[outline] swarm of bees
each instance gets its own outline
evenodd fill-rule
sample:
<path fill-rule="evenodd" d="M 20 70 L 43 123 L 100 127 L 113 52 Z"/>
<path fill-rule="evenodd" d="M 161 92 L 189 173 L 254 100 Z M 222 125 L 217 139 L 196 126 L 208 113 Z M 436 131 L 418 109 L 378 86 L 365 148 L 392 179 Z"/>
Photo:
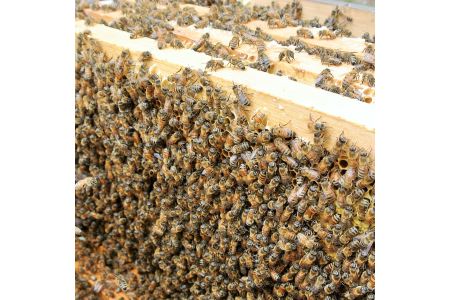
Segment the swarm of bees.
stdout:
<path fill-rule="evenodd" d="M 375 299 L 375 174 L 369 151 L 358 147 L 341 134 L 336 140 L 331 140 L 327 122 L 311 115 L 307 125 L 313 137 L 309 142 L 282 124 L 271 128 L 267 126 L 268 116 L 260 110 L 248 116 L 252 95 L 245 87 L 235 84 L 228 89 L 214 84 L 204 71 L 183 68 L 165 79 L 148 70 L 151 54 L 147 53 L 138 61 L 133 61 L 129 51 L 124 51 L 116 58 L 108 57 L 86 31 L 76 37 L 76 103 L 75 107 L 76 159 L 76 184 L 75 198 L 76 226 L 82 234 L 76 236 L 76 299 L 96 299 L 101 296 L 112 298 L 116 295 L 136 299 Z M 322 83 L 327 81 L 329 75 L 323 74 Z"/>
<path fill-rule="evenodd" d="M 373 40 L 367 33 L 362 37 L 369 43 L 361 59 L 352 53 L 306 44 L 304 40 L 315 38 L 308 27 L 322 28 L 317 35 L 319 39 L 334 39 L 341 36 L 348 36 L 352 35 L 345 27 L 352 21 L 339 7 L 335 8 L 322 25 L 317 18 L 310 20 L 302 20 L 302 5 L 296 0 L 289 3 L 282 7 L 274 2 L 267 6 L 244 6 L 240 1 L 183 1 L 190 3 L 209 6 L 209 13 L 201 17 L 194 8 L 187 6 L 182 7 L 176 2 L 169 2 L 163 7 L 159 6 L 153 1 L 144 0 L 133 3 L 126 1 L 118 1 L 106 8 L 108 10 L 120 9 L 123 13 L 123 17 L 110 23 L 101 21 L 105 24 L 121 30 L 130 32 L 130 38 L 148 37 L 157 40 L 159 49 L 170 47 L 175 48 L 190 48 L 195 51 L 202 52 L 214 58 L 207 68 L 213 71 L 223 67 L 219 59 L 226 60 L 225 66 L 244 71 L 247 66 L 268 73 L 274 73 L 274 63 L 266 53 L 266 43 L 274 38 L 259 28 L 252 30 L 244 24 L 256 18 L 268 22 L 269 27 L 276 28 L 283 28 L 287 26 L 302 26 L 297 32 L 297 36 L 291 36 L 287 41 L 278 41 L 281 45 L 286 46 L 294 45 L 297 52 L 304 51 L 310 55 L 314 55 L 320 58 L 322 64 L 326 66 L 339 66 L 345 63 L 353 65 L 356 70 L 361 73 L 361 83 L 373 87 L 375 79 L 373 73 L 375 61 Z M 214 44 L 210 40 L 209 33 L 205 33 L 199 40 L 193 42 L 174 33 L 174 28 L 171 22 L 175 22 L 179 26 L 188 26 L 193 25 L 197 28 L 211 27 L 230 31 L 234 33 L 227 46 L 218 42 Z M 353 98 L 361 100 L 362 96 L 360 92 L 352 86 L 346 90 L 332 85 L 321 87 Z M 83 15 L 83 8 L 100 9 L 99 4 L 95 1 L 90 4 L 83 2 L 77 3 L 76 10 L 77 17 L 85 18 L 88 23 L 94 22 L 88 17 Z M 239 51 L 239 47 L 245 43 L 255 46 L 257 55 L 256 59 L 247 60 L 250 56 Z M 280 53 L 278 59 L 291 62 L 295 59 L 291 50 L 287 50 Z"/>
<path fill-rule="evenodd" d="M 363 95 L 361 91 L 356 88 L 355 84 L 360 81 L 368 86 L 373 87 L 375 84 L 375 79 L 372 73 L 366 72 L 361 73 L 355 68 L 345 75 L 340 85 L 336 83 L 336 82 L 329 68 L 326 68 L 318 75 L 315 82 L 315 86 L 328 91 L 339 94 L 365 102 L 370 102 L 372 101 L 371 97 Z"/>

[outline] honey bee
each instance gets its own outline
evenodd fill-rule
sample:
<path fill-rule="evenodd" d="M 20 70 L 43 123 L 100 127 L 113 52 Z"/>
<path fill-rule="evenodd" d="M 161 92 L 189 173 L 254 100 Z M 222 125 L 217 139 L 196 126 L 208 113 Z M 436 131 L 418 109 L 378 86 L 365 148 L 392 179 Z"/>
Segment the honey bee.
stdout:
<path fill-rule="evenodd" d="M 346 147 L 348 143 L 348 139 L 344 136 L 343 131 L 336 140 L 336 142 L 331 152 L 332 152 L 333 155 L 338 156 L 340 155 L 342 151 L 346 151 L 345 147 Z"/>
<path fill-rule="evenodd" d="M 316 205 L 310 205 L 306 210 L 303 216 L 304 220 L 309 221 L 311 221 L 313 219 L 314 215 L 316 215 L 318 211 L 318 209 Z"/>
<path fill-rule="evenodd" d="M 288 26 L 287 25 L 283 20 L 279 19 L 272 18 L 268 20 L 268 25 L 270 29 L 280 28 L 284 28 Z"/>
<path fill-rule="evenodd" d="M 118 286 L 120 289 L 121 290 L 125 292 L 128 290 L 128 286 L 127 282 L 124 277 L 123 275 L 116 273 L 114 275 L 117 281 Z"/>
<path fill-rule="evenodd" d="M 224 56 L 226 57 L 222 57 L 226 60 L 228 60 L 229 64 L 230 65 L 234 68 L 242 70 L 244 70 L 246 69 L 244 63 L 240 60 L 232 57 L 228 55 Z"/>
<path fill-rule="evenodd" d="M 306 177 L 310 180 L 312 181 L 316 181 L 317 182 L 320 178 L 321 177 L 318 171 L 317 170 L 305 167 L 301 167 L 303 168 L 300 168 L 300 173 L 301 175 Z"/>
<path fill-rule="evenodd" d="M 344 188 L 348 190 L 350 190 L 353 185 L 353 181 L 356 179 L 357 175 L 357 171 L 353 167 L 349 167 L 346 171 L 345 173 L 339 180 L 340 185 Z"/>
<path fill-rule="evenodd" d="M 313 39 L 314 37 L 312 33 L 309 29 L 305 28 L 301 28 L 297 30 L 297 35 L 301 37 L 309 39 Z"/>
<path fill-rule="evenodd" d="M 282 61 L 284 59 L 289 63 L 290 63 L 295 59 L 294 56 L 294 52 L 292 50 L 286 49 L 279 53 L 279 61 Z"/>
<path fill-rule="evenodd" d="M 376 208 L 372 207 L 368 209 L 366 213 L 364 218 L 367 223 L 372 224 L 375 219 L 375 209 Z"/>
<path fill-rule="evenodd" d="M 262 130 L 266 127 L 267 123 L 267 115 L 264 113 L 260 111 L 258 111 L 252 116 L 251 120 L 253 121 L 253 126 L 258 130 Z"/>
<path fill-rule="evenodd" d="M 274 139 L 274 143 L 278 150 L 282 155 L 290 155 L 291 153 L 289 146 L 286 143 L 285 145 L 284 141 L 280 138 L 279 137 Z"/>
<path fill-rule="evenodd" d="M 241 85 L 237 85 L 233 83 L 233 87 L 232 88 L 234 93 L 238 100 L 240 104 L 241 105 L 245 106 L 249 106 L 250 105 L 250 101 L 246 92 Z"/>
<path fill-rule="evenodd" d="M 225 67 L 224 64 L 225 63 L 221 60 L 214 60 L 212 59 L 207 62 L 206 69 L 209 69 L 213 71 L 216 71 L 220 69 Z"/>
<path fill-rule="evenodd" d="M 365 53 L 373 55 L 375 54 L 375 48 L 373 44 L 367 44 L 367 45 L 363 51 L 363 53 Z"/>
<path fill-rule="evenodd" d="M 240 42 L 240 38 L 238 34 L 233 34 L 233 36 L 229 43 L 229 47 L 233 50 L 237 49 L 239 46 Z"/>
<path fill-rule="evenodd" d="M 366 286 L 357 286 L 353 288 L 349 291 L 351 297 L 355 298 L 366 294 L 369 290 L 370 289 Z"/>
<path fill-rule="evenodd" d="M 328 55 L 321 55 L 320 57 L 322 65 L 333 66 L 338 66 L 342 65 L 342 60 L 339 58 Z"/>
<path fill-rule="evenodd" d="M 201 38 L 193 44 L 192 49 L 192 50 L 197 51 L 201 51 L 209 42 L 210 34 L 208 33 L 204 33 Z"/>
<path fill-rule="evenodd" d="M 258 53 L 263 52 L 266 50 L 266 46 L 264 41 L 261 39 L 255 39 L 253 43 L 256 47 Z"/>
<path fill-rule="evenodd" d="M 270 59 L 266 53 L 262 50 L 261 49 L 258 53 L 258 57 L 257 61 L 249 65 L 250 67 L 255 68 L 259 70 L 264 72 L 268 72 L 271 67 L 272 67 L 272 63 Z"/>
<path fill-rule="evenodd" d="M 152 59 L 152 56 L 150 52 L 149 51 L 145 51 L 143 52 L 142 52 L 140 60 L 143 62 L 147 62 Z"/>
<path fill-rule="evenodd" d="M 284 210 L 280 217 L 280 222 L 282 222 L 283 223 L 288 221 L 288 220 L 291 216 L 294 209 L 292 207 L 288 206 L 284 209 Z"/>
<path fill-rule="evenodd" d="M 355 237 L 358 233 L 359 232 L 357 228 L 353 226 L 346 231 L 339 237 L 339 242 L 340 240 L 341 244 L 345 245 L 349 243 L 353 237 Z"/>
<path fill-rule="evenodd" d="M 281 180 L 282 183 L 285 184 L 291 181 L 292 178 L 288 172 L 289 171 L 286 164 L 284 163 L 283 163 L 279 165 L 279 172 Z"/>
<path fill-rule="evenodd" d="M 272 134 L 277 137 L 280 137 L 286 139 L 291 139 L 296 137 L 295 132 L 290 129 L 283 126 L 278 126 L 280 127 L 273 127 L 272 130 Z"/>
<path fill-rule="evenodd" d="M 323 29 L 325 30 L 320 30 L 319 33 L 319 38 L 322 39 L 326 39 L 331 40 L 336 38 L 336 34 L 333 32 L 327 29 Z"/>
<path fill-rule="evenodd" d="M 370 87 L 374 87 L 375 85 L 375 78 L 373 74 L 369 72 L 365 71 L 367 72 L 363 72 L 361 79 L 362 83 L 368 85 Z"/>

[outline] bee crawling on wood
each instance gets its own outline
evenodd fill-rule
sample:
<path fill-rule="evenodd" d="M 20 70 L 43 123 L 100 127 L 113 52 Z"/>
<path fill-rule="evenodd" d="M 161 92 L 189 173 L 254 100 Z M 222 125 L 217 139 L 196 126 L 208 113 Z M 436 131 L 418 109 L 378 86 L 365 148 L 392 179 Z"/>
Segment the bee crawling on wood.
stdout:
<path fill-rule="evenodd" d="M 238 34 L 233 34 L 233 36 L 229 43 L 229 47 L 233 50 L 237 49 L 239 46 L 240 42 L 240 38 Z"/>
<path fill-rule="evenodd" d="M 288 63 L 290 63 L 295 59 L 294 56 L 294 52 L 292 50 L 286 49 L 279 53 L 279 59 L 281 62 L 284 58 Z"/>
<path fill-rule="evenodd" d="M 209 19 L 206 17 L 204 18 L 195 24 L 194 27 L 198 29 L 201 28 L 205 28 L 209 23 Z"/>
<path fill-rule="evenodd" d="M 258 58 L 256 62 L 249 64 L 250 67 L 265 72 L 269 71 L 270 67 L 271 69 L 272 64 L 269 58 L 265 52 L 263 51 L 259 51 L 258 54 Z"/>
<path fill-rule="evenodd" d="M 342 60 L 336 57 L 327 55 L 321 55 L 321 63 L 324 65 L 329 65 L 338 66 L 342 65 Z"/>
<path fill-rule="evenodd" d="M 312 33 L 309 29 L 305 28 L 301 28 L 297 30 L 297 35 L 301 37 L 309 39 L 313 39 L 314 37 Z"/>
<path fill-rule="evenodd" d="M 145 51 L 141 54 L 140 61 L 142 62 L 146 62 L 152 59 L 152 56 L 150 52 L 149 51 Z"/>
<path fill-rule="evenodd" d="M 234 58 L 230 56 L 227 56 L 224 58 L 230 62 L 228 64 L 232 66 L 234 68 L 242 70 L 245 70 L 246 68 L 244 64 L 241 60 Z"/>
<path fill-rule="evenodd" d="M 237 85 L 233 83 L 233 87 L 232 88 L 234 93 L 238 100 L 240 105 L 246 106 L 250 106 L 250 101 L 246 92 L 242 86 L 241 85 Z"/>
<path fill-rule="evenodd" d="M 334 77 L 331 72 L 329 68 L 326 68 L 320 73 L 316 79 L 315 84 L 316 87 L 319 87 L 325 84 L 333 81 Z"/>
<path fill-rule="evenodd" d="M 369 33 L 367 32 L 365 32 L 362 36 L 363 39 L 368 43 L 375 43 L 375 36 L 372 37 L 374 38 L 371 38 Z"/>
<path fill-rule="evenodd" d="M 166 37 L 166 42 L 170 44 L 171 47 L 179 49 L 182 48 L 184 48 L 184 46 L 180 39 L 178 39 L 171 31 Z"/>
<path fill-rule="evenodd" d="M 216 60 L 212 59 L 208 61 L 206 65 L 206 69 L 211 69 L 209 70 L 215 71 L 217 70 L 225 67 L 224 64 L 225 63 L 221 60 Z"/>
<path fill-rule="evenodd" d="M 284 21 L 285 20 L 272 18 L 268 20 L 268 24 L 269 28 L 273 29 L 280 28 L 286 28 L 287 26 L 286 22 Z"/>
<path fill-rule="evenodd" d="M 208 33 L 204 33 L 201 38 L 197 41 L 196 41 L 192 47 L 192 50 L 196 51 L 200 51 L 201 48 L 205 48 L 203 47 L 208 43 L 210 36 L 210 34 Z"/>
<path fill-rule="evenodd" d="M 375 86 L 375 78 L 372 73 L 368 72 L 364 72 L 362 75 L 362 83 L 365 84 L 366 84 L 371 87 Z"/>
<path fill-rule="evenodd" d="M 322 39 L 326 39 L 331 40 L 336 38 L 336 34 L 330 30 L 326 29 L 322 30 L 320 30 L 319 33 L 319 38 Z"/>

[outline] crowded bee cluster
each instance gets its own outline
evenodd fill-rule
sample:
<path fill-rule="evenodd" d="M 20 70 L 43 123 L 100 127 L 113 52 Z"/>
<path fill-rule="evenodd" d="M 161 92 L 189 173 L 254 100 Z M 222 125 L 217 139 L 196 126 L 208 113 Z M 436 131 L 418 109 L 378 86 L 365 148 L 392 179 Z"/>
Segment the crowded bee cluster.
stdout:
<path fill-rule="evenodd" d="M 86 30 L 76 37 L 76 102 L 75 106 L 76 160 L 75 210 L 76 218 L 76 298 L 81 299 L 115 298 L 147 299 L 374 299 L 375 287 L 375 173 L 369 150 L 361 148 L 346 138 L 344 132 L 335 140 L 330 141 L 327 121 L 311 115 L 307 125 L 313 138 L 309 141 L 283 125 L 268 127 L 268 115 L 258 110 L 250 112 L 252 94 L 243 86 L 235 84 L 230 88 L 216 85 L 206 71 L 183 68 L 166 78 L 152 70 L 152 53 L 145 52 L 136 60 L 127 49 L 116 57 L 109 57 Z"/>
<path fill-rule="evenodd" d="M 117 2 L 113 5 L 107 6 L 107 10 L 121 10 L 123 14 L 122 18 L 109 22 L 101 21 L 106 25 L 131 33 L 131 38 L 147 37 L 157 40 L 160 50 L 167 47 L 178 48 L 190 48 L 196 51 L 202 52 L 214 58 L 210 64 L 212 70 L 217 70 L 228 66 L 234 68 L 243 70 L 247 67 L 254 68 L 260 71 L 285 75 L 274 67 L 274 61 L 270 59 L 267 53 L 267 42 L 275 43 L 287 49 L 279 51 L 278 60 L 290 63 L 295 61 L 294 51 L 299 53 L 303 52 L 320 58 L 321 64 L 325 66 L 323 72 L 317 75 L 315 86 L 319 88 L 365 102 L 372 103 L 372 98 L 364 93 L 357 84 L 374 87 L 375 83 L 374 71 L 375 61 L 374 39 L 367 33 L 363 35 L 367 45 L 363 56 L 359 57 L 356 53 L 327 48 L 311 44 L 307 41 L 315 37 L 310 29 L 319 29 L 316 38 L 321 39 L 332 39 L 351 36 L 351 32 L 345 28 L 353 20 L 336 7 L 322 25 L 317 18 L 310 20 L 302 19 L 302 6 L 300 2 L 295 0 L 281 7 L 274 2 L 269 6 L 244 6 L 240 1 L 206 1 L 209 8 L 207 15 L 201 15 L 191 6 L 180 6 L 179 1 L 168 2 L 163 6 L 153 1 L 126 2 Z M 218 42 L 211 41 L 209 32 L 204 34 L 196 42 L 174 34 L 175 26 L 187 27 L 192 25 L 198 29 L 208 27 L 230 31 L 232 35 L 228 45 Z M 302 26 L 297 31 L 297 35 L 284 40 L 275 41 L 271 35 L 264 32 L 258 26 L 254 31 L 245 24 L 253 20 L 265 20 L 270 28 L 284 28 L 288 26 Z M 339 66 L 343 64 L 353 65 L 352 71 L 348 73 L 341 82 L 337 82 L 328 66 Z M 86 18 L 88 22 L 92 22 L 89 17 L 83 16 L 83 8 L 88 7 L 98 8 L 97 4 L 88 4 L 84 2 L 77 5 L 77 17 Z M 239 51 L 239 47 L 245 43 L 256 48 L 256 57 L 247 55 Z M 205 5 L 205 1 L 198 1 L 196 4 Z M 287 75 L 291 79 L 297 81 L 296 77 Z M 194 3 L 194 1 L 184 1 L 188 3 Z"/>

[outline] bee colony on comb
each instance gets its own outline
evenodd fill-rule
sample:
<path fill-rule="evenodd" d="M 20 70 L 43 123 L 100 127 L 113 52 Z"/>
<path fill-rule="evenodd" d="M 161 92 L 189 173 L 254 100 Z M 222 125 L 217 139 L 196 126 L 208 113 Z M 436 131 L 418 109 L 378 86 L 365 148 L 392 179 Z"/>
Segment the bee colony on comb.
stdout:
<path fill-rule="evenodd" d="M 76 174 L 75 197 L 76 227 L 76 299 L 375 299 L 375 177 L 373 155 L 373 104 L 357 101 L 342 93 L 332 93 L 323 90 L 333 75 L 319 74 L 321 84 L 290 80 L 271 69 L 274 64 L 291 64 L 296 58 L 293 50 L 286 46 L 276 53 L 276 63 L 267 46 L 256 41 L 269 33 L 261 31 L 249 31 L 245 24 L 255 19 L 267 22 L 270 27 L 310 26 L 313 21 L 301 19 L 301 2 L 293 1 L 289 10 L 277 10 L 275 5 L 266 7 L 246 6 L 234 1 L 206 6 L 171 3 L 155 4 L 151 1 L 122 2 L 114 6 L 78 5 L 76 29 L 76 81 L 75 92 Z M 196 40 L 189 34 L 175 34 L 190 26 L 228 31 L 229 43 L 209 45 L 214 31 L 205 32 Z M 353 70 L 355 79 L 367 72 L 372 74 L 374 64 L 361 59 L 359 64 L 363 71 Z M 317 33 L 328 38 L 343 28 L 330 20 L 329 33 Z M 92 19 L 92 10 L 103 16 L 114 13 L 110 20 Z M 253 50 L 242 46 L 245 35 L 253 41 Z M 356 86 L 355 81 L 342 80 L 340 89 Z M 256 52 L 256 61 L 245 60 Z M 304 29 L 299 36 L 307 36 Z"/>

